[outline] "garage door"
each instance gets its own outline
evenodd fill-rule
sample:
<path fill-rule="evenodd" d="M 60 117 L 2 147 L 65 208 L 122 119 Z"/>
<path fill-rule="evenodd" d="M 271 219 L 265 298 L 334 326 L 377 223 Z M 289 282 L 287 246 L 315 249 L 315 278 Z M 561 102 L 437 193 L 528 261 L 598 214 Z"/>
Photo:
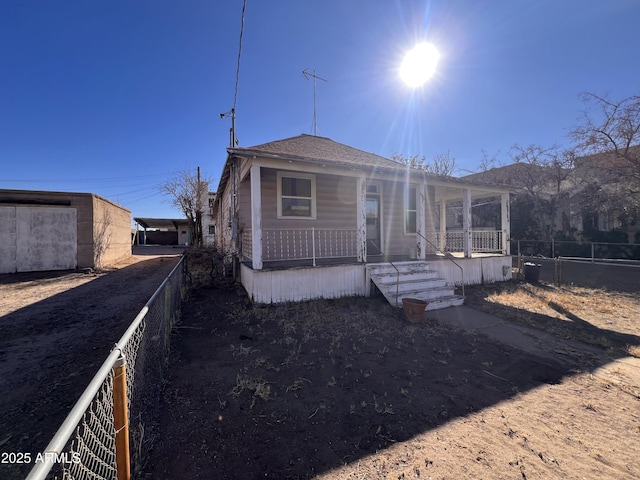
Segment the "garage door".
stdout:
<path fill-rule="evenodd" d="M 0 207 L 0 273 L 33 271 L 74 269 L 77 265 L 77 212 L 75 208 L 67 207 Z"/>

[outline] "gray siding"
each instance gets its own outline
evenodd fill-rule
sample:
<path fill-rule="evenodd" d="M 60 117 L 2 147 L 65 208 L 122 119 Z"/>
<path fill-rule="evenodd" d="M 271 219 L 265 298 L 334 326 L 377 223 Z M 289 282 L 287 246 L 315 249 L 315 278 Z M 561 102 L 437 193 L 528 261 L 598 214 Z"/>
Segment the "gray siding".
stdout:
<path fill-rule="evenodd" d="M 273 256 L 274 244 L 293 243 L 291 239 L 276 238 L 274 233 L 266 233 L 270 230 L 288 230 L 290 236 L 299 236 L 311 235 L 303 233 L 313 228 L 317 231 L 322 229 L 345 230 L 357 230 L 357 178 L 315 173 L 316 198 L 316 218 L 278 218 L 277 169 L 262 167 L 261 172 L 261 196 L 263 243 L 263 257 L 266 261 Z M 397 181 L 381 181 L 381 212 L 383 247 L 384 253 L 390 255 L 408 255 L 415 252 L 418 239 L 417 234 L 405 234 L 404 228 L 405 208 L 405 185 L 403 181 Z M 238 207 L 240 230 L 251 230 L 251 195 L 250 180 L 248 176 L 239 186 Z M 435 208 L 435 192 L 433 187 L 429 187 L 427 207 L 427 230 L 434 230 L 434 210 L 429 214 L 429 208 Z M 295 255 L 290 254 L 289 258 L 304 258 L 309 256 L 308 246 L 299 249 Z M 335 244 L 351 245 L 355 240 L 355 234 L 346 241 L 334 241 Z M 311 242 L 304 236 L 305 240 L 296 240 L 300 245 L 306 245 Z M 337 256 L 355 256 L 355 250 L 348 250 L 348 254 Z"/>
<path fill-rule="evenodd" d="M 262 168 L 261 192 L 262 202 L 262 228 L 319 228 L 356 229 L 356 178 L 316 174 L 316 219 L 277 219 L 277 171 L 274 169 Z"/>
<path fill-rule="evenodd" d="M 404 192 L 405 187 L 403 183 L 385 181 L 382 185 L 382 222 L 383 248 L 386 254 L 391 255 L 407 255 L 410 249 L 415 249 L 417 240 L 416 234 L 404 234 L 404 217 L 405 213 Z"/>

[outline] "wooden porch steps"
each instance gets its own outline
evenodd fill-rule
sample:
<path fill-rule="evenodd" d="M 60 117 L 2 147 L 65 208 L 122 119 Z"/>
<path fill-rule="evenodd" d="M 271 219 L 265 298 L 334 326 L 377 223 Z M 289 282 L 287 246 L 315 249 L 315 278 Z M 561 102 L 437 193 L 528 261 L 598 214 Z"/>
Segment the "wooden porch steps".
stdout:
<path fill-rule="evenodd" d="M 435 310 L 464 304 L 464 297 L 454 294 L 454 286 L 448 284 L 445 279 L 439 278 L 438 273 L 430 269 L 428 263 L 424 261 L 409 261 L 407 262 L 388 262 L 367 264 L 367 269 L 371 280 L 375 284 L 391 305 L 402 307 L 402 298 L 414 298 L 424 300 L 428 303 L 427 310 Z"/>

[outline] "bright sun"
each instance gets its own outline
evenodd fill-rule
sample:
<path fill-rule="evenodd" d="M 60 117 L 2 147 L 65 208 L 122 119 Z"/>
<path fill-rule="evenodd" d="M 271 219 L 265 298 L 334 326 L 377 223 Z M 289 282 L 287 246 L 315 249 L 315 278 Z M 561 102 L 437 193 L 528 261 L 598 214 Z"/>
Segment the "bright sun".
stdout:
<path fill-rule="evenodd" d="M 411 50 L 406 53 L 400 68 L 400 76 L 404 83 L 410 87 L 415 88 L 421 86 L 434 75 L 440 55 L 436 47 L 430 43 L 423 42 L 417 45 Z"/>

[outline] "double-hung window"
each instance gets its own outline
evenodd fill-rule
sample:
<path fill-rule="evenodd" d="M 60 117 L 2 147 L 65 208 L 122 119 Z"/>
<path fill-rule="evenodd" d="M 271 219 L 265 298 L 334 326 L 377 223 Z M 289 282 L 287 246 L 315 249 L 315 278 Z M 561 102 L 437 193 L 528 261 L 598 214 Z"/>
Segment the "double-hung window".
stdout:
<path fill-rule="evenodd" d="M 315 175 L 297 173 L 277 172 L 277 195 L 278 199 L 277 210 L 277 214 L 278 218 L 316 219 L 316 194 Z"/>
<path fill-rule="evenodd" d="M 408 185 L 405 191 L 405 234 L 415 234 L 417 230 L 416 223 L 417 216 L 416 197 L 416 187 Z"/>

